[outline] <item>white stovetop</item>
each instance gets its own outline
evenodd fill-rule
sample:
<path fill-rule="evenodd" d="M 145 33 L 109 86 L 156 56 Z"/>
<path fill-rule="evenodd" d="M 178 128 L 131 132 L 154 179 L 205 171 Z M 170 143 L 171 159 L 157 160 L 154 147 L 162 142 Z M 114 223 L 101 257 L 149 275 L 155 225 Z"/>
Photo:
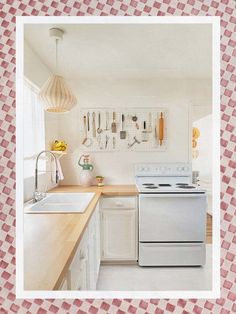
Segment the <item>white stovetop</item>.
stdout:
<path fill-rule="evenodd" d="M 140 193 L 193 193 L 204 193 L 207 191 L 200 186 L 195 184 L 191 184 L 191 182 L 189 182 L 189 178 L 185 177 L 186 178 L 175 178 L 167 177 L 169 178 L 151 177 L 136 177 L 136 184 L 137 188 Z M 193 187 L 194 188 L 179 187 L 178 183 L 186 184 Z M 144 184 L 150 184 L 158 188 L 151 188 L 147 186 L 143 185 Z M 168 184 L 171 186 L 161 186 L 161 184 Z"/>

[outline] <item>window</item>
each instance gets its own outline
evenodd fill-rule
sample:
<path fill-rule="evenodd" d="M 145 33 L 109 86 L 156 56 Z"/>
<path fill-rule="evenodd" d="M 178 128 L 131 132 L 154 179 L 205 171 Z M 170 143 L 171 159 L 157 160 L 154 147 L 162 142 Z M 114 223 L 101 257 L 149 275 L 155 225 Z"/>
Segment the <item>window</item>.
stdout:
<path fill-rule="evenodd" d="M 43 107 L 38 98 L 39 88 L 27 79 L 25 79 L 24 82 L 24 95 L 23 93 L 24 101 L 23 123 L 24 125 L 24 178 L 34 176 L 35 163 L 35 159 L 37 155 L 40 151 L 45 149 L 45 120 Z M 45 171 L 46 167 L 46 160 L 40 160 L 40 169 Z"/>

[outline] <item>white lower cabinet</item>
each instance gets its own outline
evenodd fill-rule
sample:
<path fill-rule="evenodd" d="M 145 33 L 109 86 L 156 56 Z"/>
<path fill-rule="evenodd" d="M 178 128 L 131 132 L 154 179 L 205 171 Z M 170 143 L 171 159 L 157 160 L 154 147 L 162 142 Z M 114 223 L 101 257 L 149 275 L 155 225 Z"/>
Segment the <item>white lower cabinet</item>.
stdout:
<path fill-rule="evenodd" d="M 62 290 L 95 290 L 100 266 L 100 218 L 99 207 L 98 204 L 83 235 L 82 239 L 73 259 L 59 289 Z"/>
<path fill-rule="evenodd" d="M 88 281 L 88 285 L 90 290 L 96 290 L 96 287 L 98 276 L 100 265 L 100 216 L 98 208 L 95 211 L 95 213 L 92 218 L 91 222 L 89 225 L 89 247 L 88 245 L 89 251 L 89 268 Z"/>
<path fill-rule="evenodd" d="M 137 261 L 137 214 L 136 197 L 116 197 L 104 197 L 102 203 L 101 213 L 102 219 L 101 218 L 102 250 L 102 261 L 126 261 L 124 260 Z"/>
<path fill-rule="evenodd" d="M 69 290 L 68 283 L 68 274 L 67 274 L 62 282 L 60 287 L 59 290 Z"/>
<path fill-rule="evenodd" d="M 100 263 L 101 261 L 137 261 L 137 198 L 132 196 L 127 196 L 123 197 L 119 196 L 113 197 L 103 197 L 101 202 L 102 206 L 100 212 L 98 204 L 95 210 L 83 235 L 82 239 L 66 274 L 64 279 L 61 284 L 59 290 L 96 290 L 97 281 L 99 273 Z M 100 217 L 101 219 L 101 227 L 100 224 Z"/>
<path fill-rule="evenodd" d="M 83 238 L 75 255 L 72 261 L 68 271 L 69 290 L 87 290 L 87 274 L 89 265 L 88 264 L 88 231 L 86 228 L 85 234 L 84 232 Z"/>

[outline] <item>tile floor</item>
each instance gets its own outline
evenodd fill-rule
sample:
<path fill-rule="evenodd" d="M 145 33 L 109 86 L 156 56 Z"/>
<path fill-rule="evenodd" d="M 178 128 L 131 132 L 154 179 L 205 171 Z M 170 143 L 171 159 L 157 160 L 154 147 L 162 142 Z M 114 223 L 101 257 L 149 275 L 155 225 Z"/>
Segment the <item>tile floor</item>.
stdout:
<path fill-rule="evenodd" d="M 148 291 L 159 290 L 163 291 L 170 290 L 211 290 L 212 278 L 212 245 L 207 244 L 206 255 L 206 263 L 204 267 L 140 267 L 136 265 L 102 265 L 101 267 L 98 281 L 97 290 L 136 291 L 142 290 Z"/>

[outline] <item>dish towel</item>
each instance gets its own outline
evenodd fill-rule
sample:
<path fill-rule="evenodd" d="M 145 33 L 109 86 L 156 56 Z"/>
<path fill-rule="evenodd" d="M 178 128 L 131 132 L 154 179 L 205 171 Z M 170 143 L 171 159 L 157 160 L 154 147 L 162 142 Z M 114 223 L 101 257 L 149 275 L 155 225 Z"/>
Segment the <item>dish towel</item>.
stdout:
<path fill-rule="evenodd" d="M 55 176 L 56 170 L 57 167 L 58 171 L 58 176 L 60 181 L 64 179 L 64 174 L 63 176 L 62 168 L 60 162 L 58 158 L 56 158 L 56 164 L 55 166 L 55 162 L 52 161 L 51 164 L 51 182 L 54 183 L 56 182 Z"/>
<path fill-rule="evenodd" d="M 56 160 L 58 171 L 59 180 L 63 180 L 64 178 L 64 176 L 62 170 L 61 164 L 59 159 L 57 158 Z"/>

